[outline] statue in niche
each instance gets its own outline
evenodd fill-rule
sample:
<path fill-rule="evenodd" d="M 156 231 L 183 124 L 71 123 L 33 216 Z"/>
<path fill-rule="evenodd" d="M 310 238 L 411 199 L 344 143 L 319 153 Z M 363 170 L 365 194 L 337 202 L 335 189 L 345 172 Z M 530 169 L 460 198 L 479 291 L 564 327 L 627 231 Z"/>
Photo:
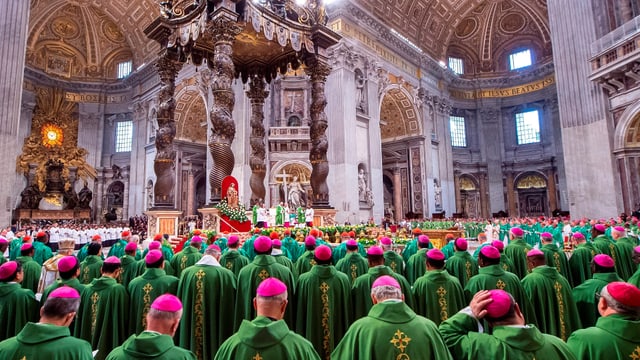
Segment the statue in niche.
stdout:
<path fill-rule="evenodd" d="M 153 189 L 153 183 L 150 181 L 149 181 L 146 187 L 147 199 L 147 209 L 151 209 L 153 207 L 154 201 L 153 203 L 154 198 Z"/>
<path fill-rule="evenodd" d="M 359 199 L 359 201 L 364 202 L 369 206 L 372 207 L 374 204 L 372 191 L 369 188 L 367 183 L 366 176 L 364 169 L 362 166 L 359 170 L 358 175 Z"/>
<path fill-rule="evenodd" d="M 76 208 L 83 209 L 89 209 L 90 207 L 90 203 L 92 200 L 92 192 L 88 187 L 86 182 L 85 182 L 83 187 L 78 194 L 78 202 Z"/>
<path fill-rule="evenodd" d="M 436 211 L 441 211 L 442 209 L 442 190 L 440 185 L 437 179 L 434 179 L 434 200 Z"/>
<path fill-rule="evenodd" d="M 367 81 L 364 76 L 364 75 L 360 69 L 355 69 L 355 76 L 356 94 L 355 98 L 356 102 L 356 109 L 361 112 L 366 112 L 367 105 L 366 96 L 366 85 Z"/>
<path fill-rule="evenodd" d="M 305 191 L 298 179 L 298 176 L 294 176 L 292 182 L 287 186 L 289 207 L 292 209 L 295 209 L 302 206 L 306 206 Z"/>
<path fill-rule="evenodd" d="M 78 196 L 73 188 L 68 189 L 70 190 L 64 192 L 63 196 L 63 200 L 66 209 L 75 209 L 77 206 L 79 200 Z"/>
<path fill-rule="evenodd" d="M 40 193 L 36 184 L 31 184 L 24 189 L 21 193 L 21 201 L 19 207 L 21 209 L 37 209 L 42 196 Z"/>
<path fill-rule="evenodd" d="M 121 168 L 115 164 L 113 164 L 112 167 L 113 175 L 113 179 L 122 179 Z"/>

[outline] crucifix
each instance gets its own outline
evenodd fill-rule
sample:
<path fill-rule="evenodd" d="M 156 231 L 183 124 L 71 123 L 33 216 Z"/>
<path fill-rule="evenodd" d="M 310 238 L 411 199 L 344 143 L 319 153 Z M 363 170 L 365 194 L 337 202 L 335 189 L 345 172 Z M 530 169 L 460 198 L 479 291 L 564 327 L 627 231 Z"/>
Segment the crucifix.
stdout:
<path fill-rule="evenodd" d="M 277 179 L 282 180 L 283 184 L 284 199 L 284 203 L 288 206 L 288 200 L 287 183 L 287 179 L 291 177 L 293 175 L 287 174 L 285 169 L 284 168 L 282 174 L 276 174 L 275 177 Z"/>

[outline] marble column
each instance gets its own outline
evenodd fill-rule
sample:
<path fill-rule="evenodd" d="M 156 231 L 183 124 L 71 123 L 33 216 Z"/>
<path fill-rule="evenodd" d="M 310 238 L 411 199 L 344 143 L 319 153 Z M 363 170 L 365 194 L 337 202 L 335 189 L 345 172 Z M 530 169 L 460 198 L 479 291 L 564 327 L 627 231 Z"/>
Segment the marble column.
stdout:
<path fill-rule="evenodd" d="M 463 209 L 461 196 L 460 185 L 460 171 L 454 171 L 454 183 L 455 205 L 455 212 L 458 213 L 462 213 L 464 209 Z"/>
<path fill-rule="evenodd" d="M 329 172 L 329 165 L 327 160 L 328 140 L 326 134 L 326 130 L 328 126 L 328 120 L 324 110 L 327 104 L 325 92 L 325 85 L 327 77 L 330 73 L 331 69 L 329 65 L 317 59 L 309 67 L 312 85 L 311 119 L 310 134 L 311 142 L 311 146 L 309 158 L 312 165 L 311 184 L 313 191 L 313 208 L 329 208 L 329 192 L 327 184 L 327 179 Z"/>
<path fill-rule="evenodd" d="M 489 211 L 489 203 L 487 187 L 487 173 L 481 173 L 478 175 L 479 181 L 481 209 L 481 216 L 484 218 L 489 218 L 491 215 Z"/>
<path fill-rule="evenodd" d="M 400 222 L 404 218 L 402 204 L 402 185 L 401 178 L 400 169 L 396 167 L 393 170 L 393 198 L 395 218 L 395 222 Z"/>
<path fill-rule="evenodd" d="M 510 217 L 517 217 L 518 215 L 516 204 L 516 195 L 514 185 L 514 176 L 512 172 L 508 172 L 506 175 L 507 177 L 506 182 L 507 190 L 507 194 L 508 212 Z"/>
<path fill-rule="evenodd" d="M 621 23 L 617 25 L 621 25 L 633 19 L 633 10 L 631 6 L 631 1 L 629 0 L 619 0 L 618 2 L 620 7 Z"/>
<path fill-rule="evenodd" d="M 193 164 L 190 164 L 190 169 L 188 170 L 187 193 L 187 204 L 186 215 L 189 216 L 194 215 L 195 203 L 195 195 L 196 191 L 195 186 L 195 171 L 193 168 Z"/>
<path fill-rule="evenodd" d="M 157 129 L 155 143 L 157 151 L 154 162 L 154 169 L 156 177 L 156 182 L 154 188 L 154 208 L 174 209 L 176 205 L 175 202 L 175 150 L 173 144 L 173 140 L 176 134 L 175 113 L 175 80 L 178 73 L 182 67 L 182 63 L 170 59 L 166 54 L 160 58 L 156 64 L 160 78 L 161 85 L 158 99 L 159 105 L 157 113 L 158 131 Z"/>
<path fill-rule="evenodd" d="M 123 195 L 123 202 L 122 219 L 127 221 L 128 217 L 129 211 L 130 183 L 130 178 L 129 167 L 125 167 L 122 172 L 124 188 Z"/>
<path fill-rule="evenodd" d="M 213 41 L 214 52 L 208 63 L 214 70 L 211 81 L 211 87 L 213 98 L 213 103 L 209 114 L 211 134 L 208 140 L 208 146 L 213 162 L 209 175 L 209 180 L 211 192 L 210 201 L 213 205 L 218 203 L 222 197 L 221 190 L 222 180 L 227 176 L 231 176 L 235 163 L 235 158 L 231 146 L 235 137 L 236 127 L 232 115 L 235 103 L 235 96 L 232 86 L 235 74 L 235 68 L 232 57 L 233 51 L 232 46 L 236 35 L 240 33 L 241 29 L 237 22 L 237 14 L 220 9 L 209 23 L 207 30 Z"/>
<path fill-rule="evenodd" d="M 547 187 L 549 206 L 548 213 L 551 214 L 554 210 L 558 209 L 557 197 L 556 195 L 557 191 L 556 189 L 555 174 L 555 170 L 552 168 L 546 170 L 547 180 Z"/>
<path fill-rule="evenodd" d="M 264 102 L 269 93 L 265 88 L 265 81 L 261 78 L 255 77 L 251 79 L 250 88 L 247 94 L 251 102 L 251 120 L 250 120 L 252 132 L 250 138 L 251 151 L 250 162 L 252 173 L 250 177 L 250 186 L 252 191 L 251 202 L 252 206 L 265 198 L 266 192 L 264 181 L 266 174 L 266 166 L 265 159 L 266 155 L 265 142 L 264 113 Z M 275 198 L 271 197 L 272 201 Z"/>
<path fill-rule="evenodd" d="M 29 17 L 30 1 L 0 1 L 0 49 L 5 56 L 0 57 L 0 85 L 0 136 L 4 139 L 0 143 L 0 150 L 6 160 L 3 165 L 3 173 L 7 175 L 0 185 L 0 203 L 4 205 L 0 206 L 0 223 L 6 225 L 11 223 L 12 211 L 16 204 L 16 197 L 23 188 L 23 177 L 16 174 L 16 164 L 15 160 L 21 152 L 22 142 L 18 132 L 21 114 L 22 91 Z"/>

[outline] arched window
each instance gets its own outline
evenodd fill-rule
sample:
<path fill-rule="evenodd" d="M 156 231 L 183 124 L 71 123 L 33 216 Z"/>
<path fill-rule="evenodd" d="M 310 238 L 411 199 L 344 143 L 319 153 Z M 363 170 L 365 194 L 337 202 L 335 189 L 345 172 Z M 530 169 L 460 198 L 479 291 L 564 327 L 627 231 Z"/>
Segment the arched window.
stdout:
<path fill-rule="evenodd" d="M 532 54 L 530 49 L 525 49 L 514 52 L 509 55 L 509 64 L 510 70 L 515 70 L 527 67 L 533 64 Z"/>

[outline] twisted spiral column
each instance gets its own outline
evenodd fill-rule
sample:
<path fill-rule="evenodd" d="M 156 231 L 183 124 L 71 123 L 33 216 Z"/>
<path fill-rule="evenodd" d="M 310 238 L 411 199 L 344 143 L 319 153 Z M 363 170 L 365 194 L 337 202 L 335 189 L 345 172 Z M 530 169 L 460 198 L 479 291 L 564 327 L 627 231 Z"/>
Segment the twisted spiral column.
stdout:
<path fill-rule="evenodd" d="M 250 139 L 250 143 L 252 152 L 250 158 L 250 165 L 252 172 L 250 179 L 250 186 L 252 191 L 251 202 L 252 205 L 260 201 L 265 199 L 266 191 L 264 181 L 266 174 L 265 156 L 266 152 L 264 138 L 265 138 L 264 117 L 264 102 L 269 93 L 265 88 L 265 83 L 263 79 L 255 77 L 251 81 L 249 90 L 247 94 L 251 102 L 252 113 L 250 122 L 252 130 Z"/>
<path fill-rule="evenodd" d="M 312 171 L 310 180 L 313 191 L 313 207 L 326 208 L 330 207 L 329 202 L 329 193 L 326 181 L 329 171 L 329 165 L 327 159 L 328 140 L 326 135 L 326 131 L 328 124 L 328 120 L 324 110 L 327 104 L 325 92 L 326 77 L 330 74 L 331 69 L 329 65 L 316 59 L 309 67 L 311 78 L 312 87 L 311 91 L 312 99 L 310 110 L 311 121 L 310 132 L 311 145 L 309 158 L 312 165 Z"/>

